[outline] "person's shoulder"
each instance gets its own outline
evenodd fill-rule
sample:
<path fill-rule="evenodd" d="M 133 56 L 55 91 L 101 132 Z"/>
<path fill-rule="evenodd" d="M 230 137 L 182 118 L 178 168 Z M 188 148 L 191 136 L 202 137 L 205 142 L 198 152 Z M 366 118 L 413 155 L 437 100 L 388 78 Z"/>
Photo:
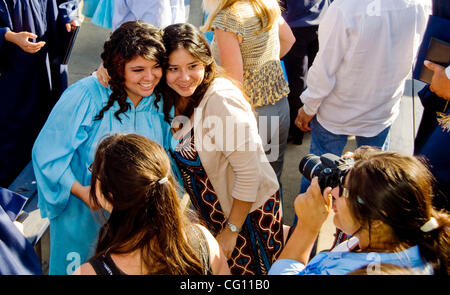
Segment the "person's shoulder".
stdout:
<path fill-rule="evenodd" d="M 355 13 L 359 11 L 364 11 L 365 14 L 371 7 L 374 3 L 371 4 L 372 1 L 349 0 L 334 0 L 330 5 L 327 10 L 327 14 L 329 14 L 337 11 L 344 12 L 344 16 Z"/>
<path fill-rule="evenodd" d="M 193 225 L 195 226 L 201 230 L 201 231 L 207 239 L 211 237 L 213 237 L 209 230 L 204 226 L 200 224 L 197 223 Z"/>
<path fill-rule="evenodd" d="M 253 7 L 250 2 L 246 1 L 238 1 L 233 4 L 219 11 L 217 15 L 226 19 L 228 19 L 233 18 L 237 20 L 241 19 L 247 16 L 253 16 L 254 14 Z"/>
<path fill-rule="evenodd" d="M 229 79 L 220 77 L 216 78 L 210 86 L 205 94 L 208 98 L 208 107 L 222 107 L 223 104 L 233 104 L 238 103 L 246 107 L 248 103 L 245 99 L 244 95 L 241 89 L 236 85 Z"/>
<path fill-rule="evenodd" d="M 213 80 L 208 89 L 207 92 L 215 92 L 223 90 L 239 90 L 239 89 L 230 79 L 223 77 L 218 77 Z"/>
<path fill-rule="evenodd" d="M 94 269 L 90 263 L 83 263 L 79 268 L 74 271 L 73 275 L 97 275 L 97 274 Z"/>
<path fill-rule="evenodd" d="M 103 87 L 95 76 L 88 76 L 77 81 L 70 85 L 67 90 L 73 95 L 77 92 L 80 102 L 84 102 L 89 103 L 93 102 L 96 105 L 100 106 L 107 102 L 111 91 L 107 88 Z"/>

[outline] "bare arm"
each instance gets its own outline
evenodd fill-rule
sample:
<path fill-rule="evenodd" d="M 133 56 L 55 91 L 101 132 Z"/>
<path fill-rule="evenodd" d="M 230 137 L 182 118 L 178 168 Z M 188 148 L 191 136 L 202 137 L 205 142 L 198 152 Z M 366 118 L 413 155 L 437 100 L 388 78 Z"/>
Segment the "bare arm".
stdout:
<path fill-rule="evenodd" d="M 81 185 L 78 181 L 75 181 L 72 186 L 71 189 L 71 193 L 79 198 L 83 201 L 91 208 L 89 195 L 90 191 L 90 186 L 85 186 Z"/>
<path fill-rule="evenodd" d="M 90 199 L 90 186 L 85 186 L 81 185 L 78 181 L 75 181 L 72 186 L 71 189 L 71 193 L 79 198 L 90 208 L 94 210 L 100 209 L 101 208 L 97 207 L 93 204 L 92 203 Z"/>
<path fill-rule="evenodd" d="M 249 202 L 246 202 L 233 198 L 233 202 L 228 221 L 233 224 L 240 228 L 242 228 L 250 210 L 253 203 Z M 231 231 L 227 225 L 225 225 L 223 230 L 218 234 L 216 238 L 219 244 L 223 250 L 226 257 L 229 259 L 236 245 L 237 239 L 239 233 L 235 233 Z"/>
<path fill-rule="evenodd" d="M 230 270 L 225 255 L 222 250 L 217 241 L 209 231 L 209 230 L 202 226 L 198 225 L 202 231 L 208 243 L 210 254 L 211 267 L 213 275 L 231 275 Z"/>
<path fill-rule="evenodd" d="M 309 258 L 314 242 L 318 235 L 322 225 L 331 211 L 332 202 L 332 198 L 330 194 L 331 188 L 329 187 L 325 189 L 323 195 L 321 193 L 317 177 L 312 180 L 311 184 L 306 193 L 298 195 L 294 203 L 295 211 L 298 217 L 299 222 L 278 259 L 291 259 L 296 260 L 306 265 L 308 262 Z"/>
<path fill-rule="evenodd" d="M 286 55 L 292 47 L 296 40 L 289 25 L 285 22 L 284 18 L 280 16 L 278 20 L 279 31 L 280 49 L 280 59 Z"/>
<path fill-rule="evenodd" d="M 242 55 L 240 49 L 240 44 L 242 40 L 241 36 L 219 29 L 214 29 L 215 38 L 218 49 L 218 54 L 220 66 L 222 66 L 231 77 L 242 84 L 243 82 L 243 62 Z"/>

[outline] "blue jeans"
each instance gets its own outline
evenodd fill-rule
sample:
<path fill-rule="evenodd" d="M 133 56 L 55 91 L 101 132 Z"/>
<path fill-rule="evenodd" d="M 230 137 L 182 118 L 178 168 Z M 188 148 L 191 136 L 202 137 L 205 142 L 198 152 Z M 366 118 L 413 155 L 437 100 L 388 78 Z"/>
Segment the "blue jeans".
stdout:
<path fill-rule="evenodd" d="M 348 135 L 338 135 L 330 132 L 320 125 L 315 116 L 311 121 L 310 125 L 312 129 L 311 132 L 311 136 L 310 153 L 315 155 L 320 156 L 326 153 L 331 153 L 341 157 L 343 150 L 347 143 Z M 357 148 L 358 147 L 365 145 L 376 147 L 382 150 L 387 150 L 389 146 L 389 142 L 390 126 L 389 126 L 378 134 L 372 137 L 355 136 Z M 304 177 L 302 177 L 299 193 L 305 193 L 310 184 L 310 181 Z M 294 226 L 297 221 L 297 215 L 294 218 Z"/>

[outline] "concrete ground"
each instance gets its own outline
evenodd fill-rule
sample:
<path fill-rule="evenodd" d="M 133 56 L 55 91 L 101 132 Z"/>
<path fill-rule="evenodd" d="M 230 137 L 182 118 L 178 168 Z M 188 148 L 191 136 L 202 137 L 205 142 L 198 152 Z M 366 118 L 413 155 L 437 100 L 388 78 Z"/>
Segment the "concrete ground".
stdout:
<path fill-rule="evenodd" d="M 82 25 L 73 50 L 69 63 L 69 82 L 70 84 L 90 74 L 97 68 L 100 63 L 100 55 L 102 51 L 102 46 L 104 42 L 109 36 L 110 30 L 93 25 L 87 17 Z M 422 111 L 421 105 L 416 94 L 414 100 L 411 99 L 412 87 L 412 80 L 407 79 L 405 94 L 401 102 L 401 111 L 399 116 L 393 125 L 391 133 L 391 142 L 390 149 L 410 154 L 412 153 L 413 145 L 413 138 L 419 123 Z M 297 195 L 301 176 L 298 170 L 298 165 L 302 157 L 309 153 L 310 134 L 306 134 L 302 145 L 294 145 L 289 143 L 286 153 L 282 178 L 283 188 L 283 203 L 284 223 L 288 225 L 292 224 L 294 214 L 293 201 Z M 323 227 L 319 239 L 318 246 L 318 250 L 328 249 L 333 242 L 335 229 L 332 220 L 333 216 L 331 214 Z M 190 22 L 199 25 L 202 15 L 199 11 L 199 1 L 191 0 L 191 4 L 192 8 L 189 12 Z M 350 137 L 347 145 L 344 151 L 352 151 L 355 147 L 355 143 L 354 138 Z M 414 86 L 415 92 L 423 87 L 421 82 L 415 81 Z M 415 121 L 412 114 L 414 108 Z"/>

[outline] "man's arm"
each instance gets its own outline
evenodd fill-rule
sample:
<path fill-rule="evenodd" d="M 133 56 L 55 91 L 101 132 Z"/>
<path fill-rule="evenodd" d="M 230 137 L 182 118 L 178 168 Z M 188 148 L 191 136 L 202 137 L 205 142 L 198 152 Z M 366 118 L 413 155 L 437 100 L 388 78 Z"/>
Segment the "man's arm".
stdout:
<path fill-rule="evenodd" d="M 335 86 L 336 80 L 336 73 L 340 66 L 349 46 L 349 39 L 347 35 L 348 28 L 345 20 L 345 16 L 339 7 L 330 7 L 319 26 L 319 50 L 312 66 L 308 71 L 307 82 L 307 88 L 300 97 L 304 105 L 299 113 L 299 116 L 304 115 L 303 117 L 297 117 L 296 121 L 296 125 L 304 131 L 310 131 L 308 124 L 317 112 L 322 102 L 332 91 Z M 303 124 L 302 128 L 298 125 Z"/>

